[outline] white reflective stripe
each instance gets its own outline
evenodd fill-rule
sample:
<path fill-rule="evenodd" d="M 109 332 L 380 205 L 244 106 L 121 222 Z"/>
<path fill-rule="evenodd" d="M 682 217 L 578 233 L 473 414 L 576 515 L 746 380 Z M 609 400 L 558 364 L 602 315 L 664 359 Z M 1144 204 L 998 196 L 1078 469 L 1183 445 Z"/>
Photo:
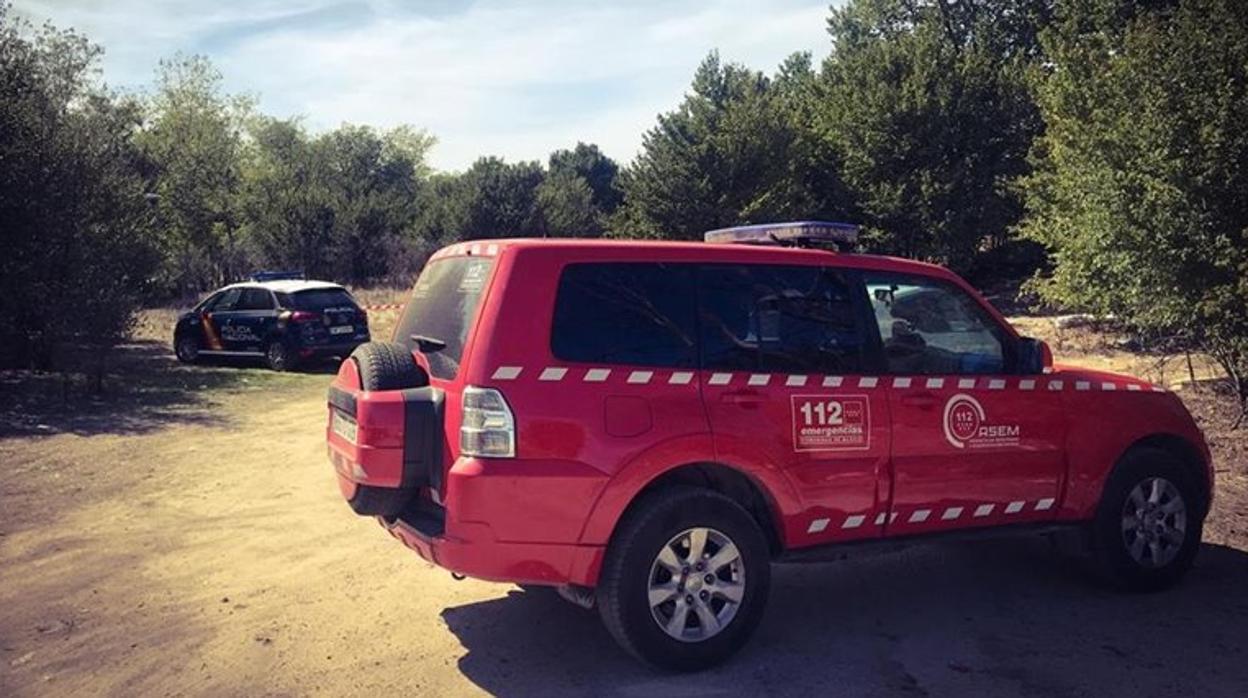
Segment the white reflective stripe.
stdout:
<path fill-rule="evenodd" d="M 471 246 L 471 254 L 479 256 L 481 254 L 482 248 L 480 244 L 475 244 Z"/>
<path fill-rule="evenodd" d="M 771 377 L 769 374 L 752 374 L 747 381 L 747 385 L 754 386 L 767 386 Z"/>
<path fill-rule="evenodd" d="M 1113 391 L 1117 389 L 1116 384 L 1109 382 L 1103 382 L 1101 385 L 1101 389 L 1105 391 Z"/>
<path fill-rule="evenodd" d="M 931 389 L 939 389 L 943 387 L 944 383 L 944 378 L 929 378 L 926 382 L 926 388 Z"/>
<path fill-rule="evenodd" d="M 499 366 L 492 376 L 492 380 L 512 380 L 518 377 L 522 371 L 522 367 L 512 366 Z"/>
<path fill-rule="evenodd" d="M 995 508 L 995 504 L 982 504 L 977 507 L 974 513 L 974 517 L 985 517 L 990 515 Z"/>
<path fill-rule="evenodd" d="M 829 519 L 825 518 L 813 520 L 806 531 L 809 533 L 816 533 L 824 531 L 829 523 Z"/>
<path fill-rule="evenodd" d="M 1090 382 L 1086 381 L 1077 381 L 1075 385 L 1077 391 L 1086 391 L 1090 389 Z"/>
<path fill-rule="evenodd" d="M 1052 391 L 1061 391 L 1064 385 L 1063 381 L 1059 380 L 1051 380 L 1048 385 L 1048 389 Z"/>
<path fill-rule="evenodd" d="M 912 379 L 909 377 L 896 377 L 893 381 L 893 389 L 903 389 L 911 387 Z"/>
<path fill-rule="evenodd" d="M 1167 389 L 1161 386 L 1153 386 L 1151 391 L 1158 392 L 1165 392 L 1168 390 Z"/>
<path fill-rule="evenodd" d="M 958 387 L 961 389 L 971 389 L 975 387 L 975 379 L 964 379 L 966 378 L 958 380 Z"/>
<path fill-rule="evenodd" d="M 861 526 L 866 517 L 863 515 L 854 515 L 847 517 L 842 527 L 844 529 L 852 529 Z"/>
<path fill-rule="evenodd" d="M 807 380 L 807 376 L 803 375 L 791 375 L 786 378 L 785 386 L 794 387 L 801 387 L 806 385 Z"/>
<path fill-rule="evenodd" d="M 899 515 L 899 512 L 891 512 L 889 516 L 889 522 L 890 524 L 894 522 L 895 522 Z"/>
<path fill-rule="evenodd" d="M 1032 379 L 1027 379 L 1019 381 L 1019 386 L 1020 390 L 1029 391 L 1034 389 L 1036 385 L 1036 381 Z"/>
<path fill-rule="evenodd" d="M 691 383 L 694 374 L 690 372 L 674 372 L 669 379 L 669 384 L 678 385 L 685 385 Z"/>
<path fill-rule="evenodd" d="M 718 386 L 726 385 L 730 382 L 732 374 L 728 373 L 713 373 L 708 381 L 708 384 Z"/>
<path fill-rule="evenodd" d="M 874 522 L 876 526 L 883 525 L 887 518 L 887 512 L 880 512 L 876 517 Z"/>
<path fill-rule="evenodd" d="M 863 388 L 874 388 L 878 383 L 878 378 L 874 377 L 861 377 L 858 382 L 858 387 Z"/>
<path fill-rule="evenodd" d="M 1023 508 L 1026 502 L 1022 501 L 1012 501 L 1005 507 L 1004 513 L 1009 514 L 1014 514 L 1020 512 Z"/>
<path fill-rule="evenodd" d="M 956 519 L 960 517 L 964 509 L 963 507 L 959 506 L 955 507 L 950 507 L 946 509 L 942 515 L 941 519 L 947 521 Z"/>
<path fill-rule="evenodd" d="M 486 254 L 489 256 L 494 256 L 498 253 L 498 248 L 497 244 L 489 244 L 486 248 Z"/>
<path fill-rule="evenodd" d="M 605 382 L 611 373 L 610 369 L 595 368 L 587 371 L 584 377 L 584 382 Z"/>
<path fill-rule="evenodd" d="M 653 376 L 653 371 L 632 371 L 627 380 L 628 384 L 645 384 L 649 382 Z"/>
<path fill-rule="evenodd" d="M 825 376 L 822 383 L 823 387 L 841 387 L 843 379 L 839 376 Z"/>
<path fill-rule="evenodd" d="M 1005 388 L 1005 381 L 1001 379 L 993 379 L 989 381 L 988 389 L 993 390 L 999 390 Z"/>
<path fill-rule="evenodd" d="M 930 515 L 931 511 L 926 509 L 920 509 L 913 512 L 909 518 L 907 523 L 920 523 L 926 521 Z"/>
<path fill-rule="evenodd" d="M 1049 509 L 1053 506 L 1055 502 L 1055 498 L 1045 498 L 1039 500 L 1036 504 L 1035 509 L 1038 511 L 1044 511 Z"/>
<path fill-rule="evenodd" d="M 1127 390 L 1130 391 L 1140 391 L 1142 387 L 1136 384 L 1128 384 L 1127 386 Z"/>
<path fill-rule="evenodd" d="M 563 367 L 546 367 L 539 376 L 539 381 L 561 381 L 566 374 L 568 369 Z"/>

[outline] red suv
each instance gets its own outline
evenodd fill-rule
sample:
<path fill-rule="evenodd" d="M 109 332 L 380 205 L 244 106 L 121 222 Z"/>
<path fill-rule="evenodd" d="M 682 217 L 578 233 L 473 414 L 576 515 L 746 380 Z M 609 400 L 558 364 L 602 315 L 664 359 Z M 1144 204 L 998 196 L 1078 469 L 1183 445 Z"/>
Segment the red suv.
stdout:
<path fill-rule="evenodd" d="M 809 247 L 825 226 L 794 224 L 708 234 L 708 238 L 785 245 L 518 239 L 456 244 L 438 252 L 421 274 L 391 342 L 366 344 L 344 363 L 329 392 L 328 445 L 342 493 L 357 513 L 372 516 L 419 556 L 458 575 L 559 588 L 565 596 L 598 610 L 612 636 L 634 655 L 661 668 L 696 669 L 720 661 L 745 643 L 764 611 L 772 561 L 824 560 L 856 547 L 983 533 L 1074 533 L 1109 580 L 1128 589 L 1156 589 L 1175 583 L 1194 561 L 1212 494 L 1211 457 L 1200 431 L 1176 395 L 1133 377 L 1053 365 L 1044 343 L 1020 337 L 1002 316 L 954 273 L 928 264 Z"/>

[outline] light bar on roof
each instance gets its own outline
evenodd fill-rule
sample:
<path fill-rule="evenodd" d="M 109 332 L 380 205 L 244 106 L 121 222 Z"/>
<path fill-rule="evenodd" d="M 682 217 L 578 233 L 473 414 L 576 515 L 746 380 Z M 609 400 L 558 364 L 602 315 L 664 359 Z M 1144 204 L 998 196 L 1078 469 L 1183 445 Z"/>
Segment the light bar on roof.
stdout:
<path fill-rule="evenodd" d="M 704 234 L 704 241 L 710 243 L 766 244 L 779 245 L 799 245 L 803 243 L 834 243 L 844 245 L 851 245 L 857 241 L 860 226 L 846 223 L 818 221 L 798 221 L 794 222 L 773 223 L 725 228 L 709 231 Z"/>

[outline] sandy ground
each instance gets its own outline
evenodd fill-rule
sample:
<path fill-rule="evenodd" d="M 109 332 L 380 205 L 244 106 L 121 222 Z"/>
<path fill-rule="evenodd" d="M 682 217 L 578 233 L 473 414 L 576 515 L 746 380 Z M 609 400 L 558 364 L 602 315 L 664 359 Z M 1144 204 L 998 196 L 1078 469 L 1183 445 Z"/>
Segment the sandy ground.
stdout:
<path fill-rule="evenodd" d="M 616 649 L 595 616 L 546 594 L 475 581 L 458 582 L 404 549 L 371 521 L 354 516 L 340 499 L 325 457 L 322 433 L 326 372 L 280 377 L 255 367 L 177 367 L 161 346 L 128 349 L 155 387 L 126 399 L 42 412 L 34 404 L 0 422 L 0 558 L 0 696 L 125 695 L 357 695 L 382 692 L 411 695 L 731 695 L 735 694 L 885 696 L 1243 696 L 1248 690 L 1248 472 L 1242 436 L 1216 431 L 1221 494 L 1198 566 L 1178 590 L 1147 596 L 1117 595 L 1091 584 L 1078 566 L 1037 541 L 999 541 L 917 548 L 903 553 L 826 565 L 776 567 L 772 599 L 761 630 L 745 651 L 725 667 L 690 677 L 649 672 Z"/>

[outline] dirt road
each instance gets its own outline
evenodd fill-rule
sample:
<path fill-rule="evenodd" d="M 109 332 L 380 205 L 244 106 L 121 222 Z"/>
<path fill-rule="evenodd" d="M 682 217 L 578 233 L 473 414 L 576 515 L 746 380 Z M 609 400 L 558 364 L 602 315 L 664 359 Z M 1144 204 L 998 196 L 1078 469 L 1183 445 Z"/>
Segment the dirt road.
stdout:
<path fill-rule="evenodd" d="M 212 384 L 215 389 L 111 417 L 108 410 L 27 425 L 0 444 L 0 695 L 358 695 L 382 691 L 403 695 L 667 695 L 1239 696 L 1248 694 L 1248 552 L 1236 543 L 1208 545 L 1182 588 L 1159 595 L 1124 596 L 1102 591 L 1037 540 L 951 545 L 847 563 L 777 568 L 771 603 L 761 631 L 742 654 L 722 669 L 691 676 L 656 675 L 619 653 L 593 615 L 545 594 L 527 594 L 512 586 L 453 580 L 403 549 L 371 521 L 355 517 L 339 499 L 321 441 L 324 375 L 275 376 L 259 369 L 177 368 L 155 350 L 141 359 L 189 387 Z"/>

